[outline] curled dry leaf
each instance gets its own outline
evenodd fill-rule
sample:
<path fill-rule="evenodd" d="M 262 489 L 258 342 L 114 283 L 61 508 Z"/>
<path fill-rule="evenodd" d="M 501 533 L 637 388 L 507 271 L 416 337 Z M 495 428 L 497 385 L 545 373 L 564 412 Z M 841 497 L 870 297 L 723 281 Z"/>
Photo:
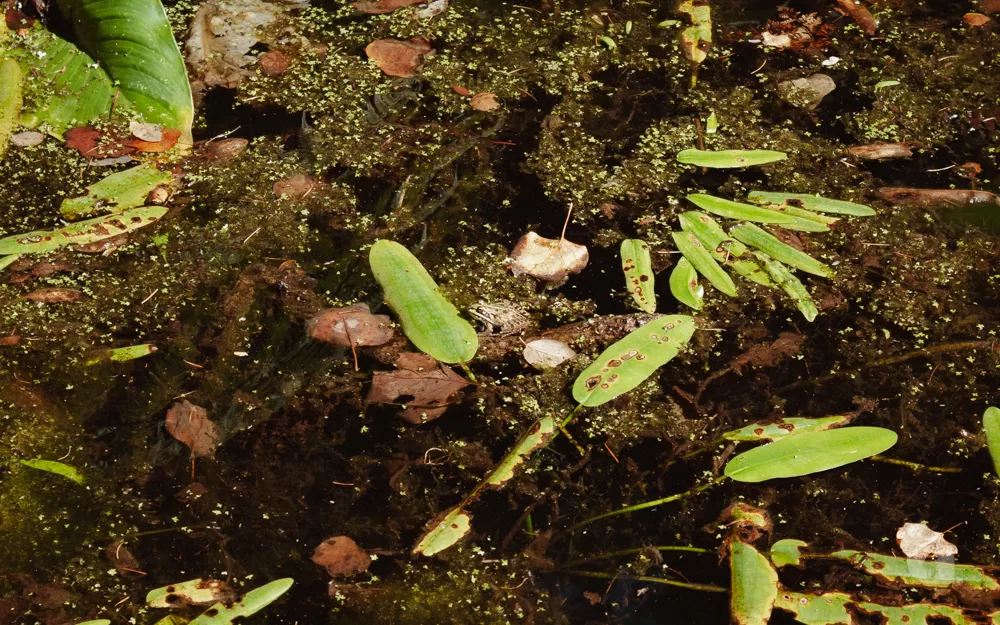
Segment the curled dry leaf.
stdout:
<path fill-rule="evenodd" d="M 167 412 L 165 420 L 165 428 L 171 436 L 190 448 L 192 455 L 198 457 L 212 457 L 219 443 L 220 439 L 218 430 L 214 423 L 208 419 L 207 410 L 185 400 L 173 405 Z"/>
<path fill-rule="evenodd" d="M 847 14 L 851 16 L 864 33 L 870 36 L 874 35 L 876 31 L 876 23 L 873 16 L 867 7 L 858 0 L 837 0 L 837 5 Z"/>
<path fill-rule="evenodd" d="M 313 339 L 340 346 L 373 346 L 382 345 L 390 341 L 394 334 L 390 318 L 386 315 L 372 315 L 367 304 L 360 303 L 345 307 L 326 309 L 309 319 L 305 325 L 308 336 Z"/>
<path fill-rule="evenodd" d="M 881 160 L 901 158 L 908 158 L 912 156 L 912 145 L 905 143 L 878 143 L 866 145 L 856 146 L 845 149 L 845 155 L 862 160 Z"/>
<path fill-rule="evenodd" d="M 413 37 L 408 40 L 384 39 L 374 41 L 365 48 L 366 54 L 385 74 L 396 77 L 411 77 L 419 70 L 423 63 L 425 56 L 433 50 L 428 39 L 421 37 Z"/>
<path fill-rule="evenodd" d="M 908 523 L 897 530 L 896 539 L 902 551 L 907 557 L 917 559 L 932 559 L 942 557 L 953 557 L 958 554 L 958 547 L 944 538 L 944 534 L 933 530 L 926 525 L 919 523 Z"/>
<path fill-rule="evenodd" d="M 316 547 L 310 559 L 315 563 L 325 568 L 331 577 L 346 577 L 365 572 L 371 564 L 371 557 L 350 538 L 346 536 L 334 536 L 326 539 Z"/>
<path fill-rule="evenodd" d="M 877 197 L 899 206 L 911 206 L 923 208 L 943 207 L 948 208 L 958 208 L 975 205 L 988 204 L 1000 205 L 1000 197 L 991 192 L 976 190 L 950 189 L 927 189 L 892 187 L 882 187 L 877 190 Z"/>
<path fill-rule="evenodd" d="M 427 0 L 359 0 L 351 5 L 355 7 L 354 8 L 363 13 L 372 14 L 384 14 L 415 4 L 421 3 Z"/>
<path fill-rule="evenodd" d="M 288 178 L 275 182 L 272 187 L 273 193 L 278 197 L 285 196 L 294 200 L 300 200 L 314 192 L 316 188 L 323 184 L 313 176 L 305 174 L 296 174 Z"/>
<path fill-rule="evenodd" d="M 457 403 L 457 392 L 470 383 L 451 369 L 425 354 L 407 352 L 400 355 L 394 364 L 399 368 L 391 372 L 375 372 L 371 389 L 366 399 L 366 403 L 403 404 L 404 408 L 400 415 L 407 422 L 415 425 L 428 422 L 441 416 L 450 404 Z"/>
<path fill-rule="evenodd" d="M 563 238 L 557 239 L 547 239 L 532 231 L 530 231 L 520 239 L 511 253 L 510 269 L 515 276 L 526 274 L 541 280 L 558 284 L 565 282 L 569 275 L 580 273 L 587 265 L 589 258 L 588 250 L 585 246 L 573 243 Z"/>
<path fill-rule="evenodd" d="M 576 352 L 561 341 L 549 339 L 538 339 L 526 344 L 523 351 L 523 357 L 531 365 L 542 370 L 556 367 L 575 356 Z"/>
<path fill-rule="evenodd" d="M 500 103 L 494 93 L 486 92 L 481 92 L 475 94 L 470 101 L 470 106 L 477 111 L 488 112 L 496 110 L 500 107 Z"/>
<path fill-rule="evenodd" d="M 279 50 L 272 50 L 261 54 L 257 58 L 257 62 L 262 72 L 265 76 L 272 77 L 280 76 L 288 69 L 290 62 L 287 56 Z"/>
<path fill-rule="evenodd" d="M 83 292 L 77 289 L 58 287 L 42 288 L 25 295 L 22 299 L 48 304 L 63 303 L 73 303 L 81 300 L 86 296 Z"/>

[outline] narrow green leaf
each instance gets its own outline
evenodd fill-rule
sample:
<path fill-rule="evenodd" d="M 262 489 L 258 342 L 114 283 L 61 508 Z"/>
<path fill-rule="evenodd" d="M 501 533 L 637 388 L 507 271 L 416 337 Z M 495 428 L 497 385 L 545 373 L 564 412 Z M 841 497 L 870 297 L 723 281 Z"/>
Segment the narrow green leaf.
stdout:
<path fill-rule="evenodd" d="M 778 261 L 792 266 L 808 273 L 823 277 L 833 277 L 833 272 L 831 268 L 801 251 L 794 248 L 784 243 L 773 235 L 752 223 L 744 222 L 730 229 L 730 234 L 735 238 L 745 244 L 761 251 Z"/>
<path fill-rule="evenodd" d="M 688 259 L 682 256 L 670 274 L 669 283 L 671 292 L 678 301 L 696 310 L 702 310 L 704 289 L 698 282 L 698 274 Z"/>
<path fill-rule="evenodd" d="M 847 427 L 838 429 L 814 432 L 783 438 L 740 454 L 727 464 L 724 472 L 726 476 L 738 481 L 755 483 L 773 479 L 803 476 L 843 466 L 883 452 L 893 446 L 897 439 L 896 433 L 888 429 L 873 427 Z"/>
<path fill-rule="evenodd" d="M 706 134 L 713 134 L 717 132 L 719 124 L 715 111 L 712 111 L 709 115 L 706 120 L 705 126 L 705 130 Z"/>
<path fill-rule="evenodd" d="M 784 152 L 765 150 L 721 150 L 717 151 L 693 149 L 687 149 L 677 153 L 677 160 L 681 163 L 710 168 L 738 168 L 759 165 L 784 160 L 788 157 Z"/>
<path fill-rule="evenodd" d="M 679 215 L 680 224 L 682 229 L 695 235 L 715 260 L 734 271 L 738 274 L 760 285 L 770 287 L 775 286 L 766 273 L 748 253 L 746 246 L 729 236 L 715 220 L 707 214 L 697 211 L 688 211 Z"/>
<path fill-rule="evenodd" d="M 2 270 L 9 266 L 19 259 L 22 256 L 19 254 L 12 254 L 4 256 L 0 256 L 0 270 Z"/>
<path fill-rule="evenodd" d="M 767 441 L 811 432 L 828 430 L 845 425 L 850 422 L 853 416 L 847 415 L 836 415 L 819 418 L 793 417 L 780 419 L 767 423 L 752 423 L 741 428 L 723 434 L 724 439 L 734 441 Z"/>
<path fill-rule="evenodd" d="M 984 414 L 983 419 L 984 428 L 987 444 L 994 466 L 995 472 L 1000 476 L 1000 409 L 993 407 L 988 407 Z"/>
<path fill-rule="evenodd" d="M 478 338 L 472 326 L 459 316 L 457 309 L 442 295 L 433 279 L 412 253 L 400 244 L 387 240 L 379 240 L 371 247 L 369 259 L 373 274 L 383 289 L 385 300 L 400 319 L 404 332 L 417 348 L 440 361 L 447 363 L 467 362 L 473 358 L 478 348 Z"/>
<path fill-rule="evenodd" d="M 770 562 L 752 546 L 734 540 L 730 544 L 731 590 L 731 610 L 734 621 L 737 625 L 767 625 L 777 596 L 778 588 L 778 577 L 777 572 Z"/>
<path fill-rule="evenodd" d="M 673 358 L 690 339 L 695 329 L 694 318 L 682 315 L 672 315 L 658 318 L 637 329 L 609 347 L 576 378 L 573 389 L 574 399 L 582 405 L 591 407 L 600 405 L 631 390 L 644 381 L 660 367 Z"/>
<path fill-rule="evenodd" d="M 85 480 L 84 476 L 73 466 L 57 461 L 36 459 L 30 460 L 21 460 L 21 464 L 31 468 L 59 475 L 79 484 L 83 484 Z"/>
<path fill-rule="evenodd" d="M 508 453 L 504 457 L 485 480 L 489 486 L 500 487 L 515 476 L 516 469 L 536 450 L 546 445 L 551 438 L 555 430 L 554 418 L 546 416 L 538 420 Z"/>
<path fill-rule="evenodd" d="M 431 527 L 420 539 L 412 551 L 414 555 L 432 556 L 452 546 L 468 534 L 471 528 L 471 516 L 463 510 L 461 504 L 448 510 L 431 523 Z"/>
<path fill-rule="evenodd" d="M 173 614 L 169 614 L 158 621 L 153 625 L 188 625 L 190 620 L 180 615 Z"/>
<path fill-rule="evenodd" d="M 737 292 L 735 285 L 730 278 L 701 242 L 693 234 L 685 232 L 673 232 L 672 236 L 677 247 L 700 275 L 704 276 L 712 285 L 727 295 L 735 296 Z"/>
<path fill-rule="evenodd" d="M 137 344 L 137 345 L 98 350 L 84 363 L 89 366 L 103 362 L 126 362 L 147 356 L 157 351 L 156 345 L 151 344 Z"/>
<path fill-rule="evenodd" d="M 124 234 L 155 223 L 167 212 L 168 208 L 160 206 L 151 206 L 132 209 L 79 222 L 54 230 L 42 230 L 0 238 L 0 255 L 42 253 L 54 250 L 67 245 L 80 245 L 96 242 Z"/>
<path fill-rule="evenodd" d="M 867 206 L 845 201 L 825 198 L 817 195 L 797 193 L 753 191 L 747 196 L 749 201 L 762 205 L 785 205 L 818 212 L 856 216 L 872 216 L 876 214 L 874 210 Z"/>
<path fill-rule="evenodd" d="M 799 566 L 802 558 L 801 549 L 808 546 L 808 543 L 795 539 L 783 539 L 774 543 L 771 548 L 769 553 L 771 561 L 777 568 L 782 568 L 785 566 Z"/>
<path fill-rule="evenodd" d="M 0 100 L 0 158 L 5 153 L 14 129 L 17 126 L 22 105 L 22 73 L 17 62 L 10 59 L 0 59 Z"/>
<path fill-rule="evenodd" d="M 158 186 L 169 183 L 173 178 L 173 173 L 160 171 L 153 164 L 143 164 L 127 170 L 114 173 L 87 187 L 88 193 L 84 196 L 64 199 L 59 210 L 65 218 L 72 220 L 88 215 L 98 210 L 111 208 L 119 211 L 143 205 L 150 192 Z"/>
<path fill-rule="evenodd" d="M 283 578 L 269 583 L 245 594 L 240 601 L 228 606 L 221 602 L 214 605 L 192 621 L 188 625 L 230 625 L 238 618 L 244 618 L 254 614 L 275 601 L 293 585 L 294 581 L 290 578 Z"/>
<path fill-rule="evenodd" d="M 923 560 L 850 550 L 844 550 L 829 554 L 828 557 L 847 561 L 869 574 L 894 585 L 919 586 L 926 588 L 948 588 L 960 584 L 966 584 L 975 590 L 994 591 L 1000 590 L 1000 583 L 996 577 L 975 566 L 954 564 L 942 561 Z"/>
<path fill-rule="evenodd" d="M 709 213 L 732 219 L 752 221 L 760 223 L 789 224 L 795 221 L 795 217 L 785 213 L 716 197 L 710 194 L 688 194 L 685 198 Z"/>
<path fill-rule="evenodd" d="M 622 268 L 625 275 L 626 286 L 638 308 L 646 313 L 654 313 L 656 309 L 656 300 L 654 288 L 654 273 L 652 269 L 650 252 L 647 242 L 637 239 L 627 239 L 622 242 L 620 250 L 622 262 Z"/>
<path fill-rule="evenodd" d="M 810 323 L 818 316 L 818 309 L 804 284 L 781 263 L 760 252 L 754 252 L 754 256 L 758 259 L 774 282 L 780 286 L 795 303 L 797 308 Z"/>
<path fill-rule="evenodd" d="M 159 123 L 182 132 L 181 143 L 190 144 L 194 110 L 191 91 L 183 58 L 174 39 L 166 14 L 159 0 L 56 0 L 62 12 L 70 20 L 82 48 L 103 67 L 146 122 Z"/>
<path fill-rule="evenodd" d="M 111 621 L 106 619 L 99 619 L 78 623 L 75 625 L 111 625 Z"/>

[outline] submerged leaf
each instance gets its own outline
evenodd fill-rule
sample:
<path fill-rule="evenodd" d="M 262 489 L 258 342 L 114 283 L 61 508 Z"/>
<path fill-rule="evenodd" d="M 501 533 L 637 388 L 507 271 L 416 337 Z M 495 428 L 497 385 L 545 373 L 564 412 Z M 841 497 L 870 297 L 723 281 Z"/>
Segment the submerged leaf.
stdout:
<path fill-rule="evenodd" d="M 390 76 L 408 78 L 417 73 L 423 64 L 425 56 L 433 50 L 427 38 L 417 36 L 408 40 L 388 39 L 382 39 L 374 41 L 365 48 L 366 55 L 386 74 Z"/>
<path fill-rule="evenodd" d="M 83 475 L 73 466 L 57 461 L 36 459 L 30 460 L 21 460 L 21 464 L 31 468 L 59 475 L 79 484 L 83 484 L 85 480 Z"/>
<path fill-rule="evenodd" d="M 100 209 L 110 209 L 121 211 L 143 205 L 152 190 L 158 186 L 167 184 L 173 180 L 173 174 L 159 170 L 152 164 L 143 164 L 136 167 L 112 174 L 87 187 L 87 195 L 63 200 L 59 210 L 66 219 L 75 219 L 92 213 Z"/>
<path fill-rule="evenodd" d="M 1000 477 L 1000 409 L 993 407 L 988 407 L 984 414 L 983 419 L 984 428 L 987 444 L 996 473 Z"/>
<path fill-rule="evenodd" d="M 371 563 L 371 557 L 349 537 L 344 535 L 327 538 L 316 547 L 311 557 L 312 562 L 325 568 L 330 577 L 349 577 L 367 571 Z"/>
<path fill-rule="evenodd" d="M 0 90 L 0 158 L 4 154 L 10 141 L 14 129 L 17 125 L 22 104 L 22 91 L 21 87 L 22 73 L 17 62 L 9 59 L 0 59 L 0 85 L 4 86 Z"/>
<path fill-rule="evenodd" d="M 238 602 L 231 604 L 217 603 L 189 623 L 189 625 L 232 625 L 235 619 L 251 616 L 279 598 L 293 585 L 293 580 L 289 578 L 283 578 L 269 583 L 245 594 Z"/>
<path fill-rule="evenodd" d="M 217 428 L 213 422 L 209 420 L 207 411 L 203 408 L 193 404 L 186 399 L 181 402 L 174 404 L 167 412 L 165 419 L 165 428 L 170 435 L 191 449 L 192 457 L 212 457 L 220 441 L 220 436 Z"/>
<path fill-rule="evenodd" d="M 909 558 L 922 559 L 947 558 L 956 556 L 958 552 L 957 546 L 945 539 L 943 533 L 933 530 L 924 524 L 908 522 L 898 529 L 896 536 L 897 543 L 905 555 Z"/>
<path fill-rule="evenodd" d="M 755 483 L 773 479 L 803 476 L 843 466 L 883 452 L 893 446 L 897 439 L 896 433 L 887 429 L 875 427 L 847 427 L 838 429 L 814 432 L 783 438 L 740 454 L 727 464 L 724 471 L 726 476 L 738 481 Z"/>
<path fill-rule="evenodd" d="M 626 286 L 638 308 L 646 313 L 654 313 L 656 309 L 656 302 L 654 286 L 654 277 L 648 243 L 638 239 L 627 239 L 621 243 L 620 251 L 623 271 L 625 275 Z"/>
<path fill-rule="evenodd" d="M 381 371 L 375 372 L 371 388 L 365 400 L 366 404 L 401 404 L 403 409 L 399 416 L 409 423 L 417 425 L 431 421 L 441 416 L 451 404 L 458 403 L 457 393 L 469 383 L 466 379 L 458 375 L 450 368 L 423 354 L 413 353 L 402 353 L 395 362 L 397 370 L 389 372 Z"/>
<path fill-rule="evenodd" d="M 704 276 L 712 285 L 727 295 L 734 297 L 737 293 L 735 284 L 696 236 L 687 232 L 673 232 L 672 237 L 678 249 L 700 275 Z"/>
<path fill-rule="evenodd" d="M 54 230 L 44 230 L 15 235 L 0 239 L 0 255 L 15 254 L 41 253 L 51 251 L 67 245 L 81 245 L 105 240 L 153 224 L 167 212 L 167 207 L 151 206 L 132 209 L 79 222 Z"/>
<path fill-rule="evenodd" d="M 767 423 L 752 423 L 741 428 L 723 434 L 724 439 L 734 441 L 766 441 L 811 432 L 828 430 L 845 425 L 853 419 L 853 415 L 837 415 L 819 418 L 813 418 L 797 417 L 783 418 Z"/>
<path fill-rule="evenodd" d="M 682 256 L 670 274 L 669 283 L 671 292 L 678 301 L 696 310 L 702 310 L 704 289 L 698 282 L 698 274 L 688 259 Z"/>
<path fill-rule="evenodd" d="M 457 309 L 442 295 L 433 279 L 412 253 L 400 244 L 387 240 L 379 240 L 370 249 L 369 259 L 374 276 L 383 289 L 385 301 L 399 317 L 405 334 L 420 350 L 445 363 L 459 363 L 471 360 L 478 349 L 478 338 L 473 327 L 459 316 Z"/>
<path fill-rule="evenodd" d="M 731 589 L 731 611 L 736 625 L 767 625 L 777 596 L 778 588 L 778 575 L 771 563 L 751 545 L 733 540 L 730 544 Z"/>
<path fill-rule="evenodd" d="M 787 154 L 783 152 L 767 150 L 721 150 L 715 151 L 709 150 L 687 149 L 677 153 L 677 159 L 679 163 L 711 168 L 736 168 L 754 166 L 783 160 L 787 159 Z"/>
<path fill-rule="evenodd" d="M 693 334 L 695 327 L 694 318 L 682 315 L 672 315 L 658 318 L 635 330 L 608 348 L 588 367 L 577 378 L 573 387 L 573 398 L 582 405 L 591 407 L 600 405 L 631 390 L 643 382 L 660 367 L 677 355 Z"/>
<path fill-rule="evenodd" d="M 412 551 L 414 555 L 432 556 L 452 546 L 468 534 L 471 528 L 471 517 L 460 505 L 449 509 L 429 524 L 430 528 L 420 539 Z"/>
<path fill-rule="evenodd" d="M 390 341 L 395 334 L 389 316 L 371 314 L 369 306 L 363 302 L 344 307 L 324 309 L 306 321 L 305 328 L 308 336 L 312 339 L 340 346 L 375 346 L 382 345 Z"/>

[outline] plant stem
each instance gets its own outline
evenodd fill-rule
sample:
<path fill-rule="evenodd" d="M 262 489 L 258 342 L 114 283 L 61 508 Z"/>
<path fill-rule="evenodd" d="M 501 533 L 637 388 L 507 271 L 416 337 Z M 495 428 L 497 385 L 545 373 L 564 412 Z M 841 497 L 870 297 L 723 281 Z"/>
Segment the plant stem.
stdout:
<path fill-rule="evenodd" d="M 458 363 L 472 383 L 477 383 L 476 379 L 474 375 L 468 366 L 465 362 Z"/>
<path fill-rule="evenodd" d="M 614 574 L 596 571 L 567 570 L 561 572 L 568 575 L 573 575 L 577 576 L 611 580 L 618 579 L 667 585 L 699 591 L 706 592 L 725 593 L 729 592 L 728 589 L 713 585 L 683 582 L 648 576 L 638 576 Z"/>
<path fill-rule="evenodd" d="M 924 465 L 919 463 L 877 455 L 869 457 L 870 460 L 906 467 L 911 469 L 916 472 L 925 471 L 929 471 L 939 473 L 961 473 L 963 469 L 956 467 L 943 467 Z"/>
<path fill-rule="evenodd" d="M 703 554 L 715 552 L 712 550 L 688 546 L 653 546 L 627 549 L 604 553 L 576 560 L 566 565 L 566 567 L 574 567 L 581 564 L 610 559 L 620 556 L 632 555 L 650 549 L 655 549 L 661 552 L 669 552 L 673 551 Z"/>
<path fill-rule="evenodd" d="M 583 526 L 595 521 L 619 515 L 654 507 L 675 501 L 698 494 L 722 482 L 726 476 L 720 476 L 702 485 L 692 488 L 687 491 L 663 498 L 634 505 L 604 513 L 586 519 L 570 527 L 567 531 L 572 532 Z"/>

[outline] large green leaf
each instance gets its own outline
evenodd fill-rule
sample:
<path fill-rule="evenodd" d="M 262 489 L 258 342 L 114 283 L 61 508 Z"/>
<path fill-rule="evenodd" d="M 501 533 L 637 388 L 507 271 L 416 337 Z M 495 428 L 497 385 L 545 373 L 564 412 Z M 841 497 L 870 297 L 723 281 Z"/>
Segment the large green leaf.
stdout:
<path fill-rule="evenodd" d="M 442 295 L 433 279 L 415 256 L 400 244 L 387 240 L 379 240 L 370 249 L 369 260 L 374 276 L 383 289 L 385 300 L 401 320 L 404 332 L 417 348 L 440 361 L 448 363 L 463 363 L 472 359 L 478 349 L 478 338 L 472 326 L 460 316 L 456 308 Z"/>
<path fill-rule="evenodd" d="M 66 245 L 83 245 L 115 237 L 155 223 L 169 210 L 162 206 L 150 206 L 131 209 L 74 223 L 55 230 L 41 230 L 0 238 L 0 256 L 8 255 L 49 252 Z"/>
<path fill-rule="evenodd" d="M 948 588 L 960 584 L 965 585 L 971 590 L 1000 591 L 1000 582 L 994 574 L 976 566 L 955 564 L 942 561 L 922 560 L 851 550 L 844 550 L 829 554 L 827 557 L 844 560 L 862 569 L 867 573 L 891 584 L 929 588 Z"/>
<path fill-rule="evenodd" d="M 687 195 L 686 199 L 706 211 L 726 218 L 751 221 L 760 223 L 789 224 L 795 222 L 795 217 L 785 213 L 721 198 L 706 194 L 697 193 Z"/>
<path fill-rule="evenodd" d="M 58 0 L 59 7 L 70 20 L 82 49 L 99 62 L 133 105 L 143 121 L 159 123 L 182 132 L 181 142 L 190 144 L 194 109 L 185 64 L 174 38 L 163 7 L 158 0 Z"/>
<path fill-rule="evenodd" d="M 778 577 L 777 572 L 770 562 L 751 545 L 733 541 L 730 545 L 731 591 L 731 610 L 734 622 L 738 625 L 767 625 L 774 605 L 778 590 Z"/>
<path fill-rule="evenodd" d="M 838 429 L 808 433 L 787 437 L 740 454 L 727 464 L 724 472 L 726 476 L 741 482 L 760 482 L 773 479 L 794 477 L 812 474 L 842 466 L 881 453 L 894 445 L 897 439 L 896 433 L 888 429 L 873 427 L 846 427 Z"/>
<path fill-rule="evenodd" d="M 189 625 L 232 625 L 237 618 L 241 619 L 254 614 L 276 600 L 293 585 L 293 578 L 283 578 L 271 582 L 253 590 L 244 595 L 241 600 L 231 605 L 217 603 L 189 623 Z"/>
<path fill-rule="evenodd" d="M 682 315 L 672 315 L 658 318 L 637 329 L 609 347 L 589 366 L 578 377 L 573 386 L 573 398 L 584 406 L 598 406 L 633 389 L 645 380 L 661 366 L 677 355 L 693 334 L 695 327 L 694 318 Z"/>
<path fill-rule="evenodd" d="M 21 81 L 22 77 L 19 65 L 12 59 L 0 60 L 0 157 L 4 154 L 13 130 L 17 123 L 22 104 L 22 98 Z"/>
<path fill-rule="evenodd" d="M 984 429 L 988 448 L 991 456 L 996 473 L 1000 476 L 1000 409 L 993 407 L 989 407 L 985 412 L 983 418 Z"/>

